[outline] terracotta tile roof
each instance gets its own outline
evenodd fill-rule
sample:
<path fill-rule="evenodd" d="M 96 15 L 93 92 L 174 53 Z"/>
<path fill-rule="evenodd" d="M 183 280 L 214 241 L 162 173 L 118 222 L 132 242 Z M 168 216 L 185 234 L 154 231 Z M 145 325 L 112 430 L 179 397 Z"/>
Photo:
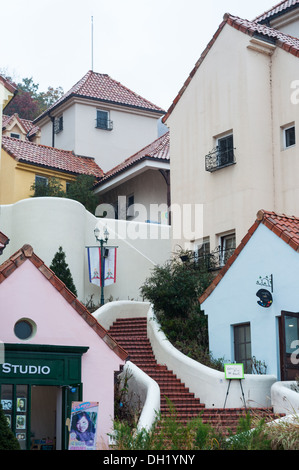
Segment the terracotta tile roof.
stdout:
<path fill-rule="evenodd" d="M 92 100 L 140 109 L 152 112 L 158 113 L 161 115 L 166 112 L 160 108 L 129 89 L 110 77 L 109 75 L 96 73 L 91 70 L 66 93 L 55 103 L 46 110 L 46 111 L 36 118 L 34 122 L 36 122 L 46 115 L 50 111 L 54 109 L 72 97 L 77 97 L 88 98 Z"/>
<path fill-rule="evenodd" d="M 170 141 L 169 136 L 169 131 L 163 135 L 147 146 L 112 169 L 107 172 L 103 177 L 95 186 L 97 187 L 108 180 L 112 179 L 120 173 L 126 171 L 127 169 L 140 162 L 146 160 L 170 162 L 169 149 L 169 145 Z"/>
<path fill-rule="evenodd" d="M 14 119 L 16 119 L 24 129 L 26 133 L 27 136 L 29 137 L 35 134 L 40 131 L 40 130 L 39 126 L 36 126 L 32 121 L 21 118 L 19 116 L 16 112 L 14 114 L 10 116 L 3 114 L 2 119 L 2 128 L 3 130 L 12 123 Z"/>
<path fill-rule="evenodd" d="M 26 141 L 25 141 L 4 136 L 2 138 L 2 148 L 12 156 L 16 160 L 23 163 L 26 163 L 73 174 L 81 174 L 92 175 L 98 178 L 103 176 L 103 172 L 99 166 L 95 162 L 93 158 L 77 156 L 72 152 L 45 146 Z"/>
<path fill-rule="evenodd" d="M 260 22 L 258 23 L 266 22 L 289 11 L 298 7 L 299 5 L 299 0 L 284 0 L 279 3 L 254 19 L 255 22 Z"/>
<path fill-rule="evenodd" d="M 9 242 L 9 238 L 1 232 L 0 233 L 0 255 L 1 255 L 4 249 Z"/>
<path fill-rule="evenodd" d="M 34 252 L 32 247 L 29 245 L 25 245 L 0 266 L 0 284 L 6 280 L 14 271 L 26 261 L 29 260 L 46 278 L 57 290 L 82 318 L 122 360 L 126 360 L 128 356 L 127 352 L 108 334 L 107 330 L 100 325 L 96 319 L 65 285 L 44 263 Z"/>
<path fill-rule="evenodd" d="M 225 265 L 220 271 L 211 284 L 199 299 L 200 304 L 206 300 L 220 282 L 228 270 L 235 261 L 240 253 L 246 245 L 261 223 L 264 225 L 299 254 L 299 217 L 289 216 L 283 214 L 279 214 L 278 213 L 262 210 L 258 211 L 256 220 L 249 230 Z"/>
<path fill-rule="evenodd" d="M 0 81 L 11 93 L 16 94 L 18 90 L 17 91 L 17 86 L 12 82 L 8 79 L 0 75 Z"/>
<path fill-rule="evenodd" d="M 221 24 L 206 48 L 201 55 L 178 94 L 165 115 L 163 117 L 161 121 L 165 123 L 168 118 L 173 111 L 177 103 L 181 98 L 193 77 L 203 61 L 216 41 L 216 40 L 222 31 L 225 25 L 229 25 L 234 28 L 250 36 L 254 36 L 262 39 L 264 38 L 275 45 L 297 57 L 299 57 L 299 39 L 288 35 L 267 26 L 254 21 L 251 21 L 234 16 L 226 13 Z"/>

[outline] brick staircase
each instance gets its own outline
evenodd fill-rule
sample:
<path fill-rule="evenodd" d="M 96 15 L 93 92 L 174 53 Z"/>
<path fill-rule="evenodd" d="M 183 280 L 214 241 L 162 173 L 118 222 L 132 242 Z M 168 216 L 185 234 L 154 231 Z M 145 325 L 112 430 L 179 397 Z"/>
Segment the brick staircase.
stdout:
<path fill-rule="evenodd" d="M 150 342 L 147 336 L 147 318 L 135 318 L 117 319 L 110 328 L 109 333 L 128 353 L 132 362 L 157 382 L 160 388 L 161 396 L 161 418 L 172 415 L 174 407 L 176 419 L 185 424 L 190 420 L 200 415 L 203 423 L 208 423 L 212 426 L 226 433 L 230 430 L 235 431 L 241 417 L 246 413 L 244 408 L 207 408 L 189 390 L 173 372 L 168 370 L 166 366 L 158 364 L 154 356 Z M 267 421 L 275 416 L 271 408 L 255 408 L 251 411 L 258 417 L 265 417 Z"/>

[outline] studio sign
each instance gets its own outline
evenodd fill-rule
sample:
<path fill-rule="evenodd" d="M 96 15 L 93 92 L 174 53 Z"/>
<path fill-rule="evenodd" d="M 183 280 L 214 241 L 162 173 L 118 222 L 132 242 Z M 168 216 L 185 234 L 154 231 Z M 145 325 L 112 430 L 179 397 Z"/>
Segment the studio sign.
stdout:
<path fill-rule="evenodd" d="M 13 373 L 14 374 L 20 374 L 41 375 L 46 375 L 50 374 L 51 370 L 51 368 L 50 367 L 46 365 L 42 366 L 30 365 L 24 365 L 7 363 L 3 363 L 2 366 L 2 373 L 7 374 Z"/>

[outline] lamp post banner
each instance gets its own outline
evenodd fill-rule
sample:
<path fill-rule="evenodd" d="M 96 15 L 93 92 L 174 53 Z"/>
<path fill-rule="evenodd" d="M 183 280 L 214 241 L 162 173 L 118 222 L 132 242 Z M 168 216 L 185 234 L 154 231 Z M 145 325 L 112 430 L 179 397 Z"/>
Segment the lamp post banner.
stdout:
<path fill-rule="evenodd" d="M 99 247 L 87 247 L 88 256 L 89 276 L 89 282 L 101 287 L 101 251 L 105 252 L 105 255 L 103 256 L 104 286 L 110 285 L 116 282 L 116 263 L 117 247 L 108 247 L 103 250 Z"/>

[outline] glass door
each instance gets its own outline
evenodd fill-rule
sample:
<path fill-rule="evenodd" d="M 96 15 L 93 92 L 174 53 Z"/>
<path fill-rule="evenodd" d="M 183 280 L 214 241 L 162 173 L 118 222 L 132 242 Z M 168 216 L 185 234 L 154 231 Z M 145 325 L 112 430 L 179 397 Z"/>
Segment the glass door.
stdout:
<path fill-rule="evenodd" d="M 281 379 L 285 381 L 292 380 L 299 376 L 299 313 L 290 312 L 282 311 L 282 326 L 281 349 Z"/>

